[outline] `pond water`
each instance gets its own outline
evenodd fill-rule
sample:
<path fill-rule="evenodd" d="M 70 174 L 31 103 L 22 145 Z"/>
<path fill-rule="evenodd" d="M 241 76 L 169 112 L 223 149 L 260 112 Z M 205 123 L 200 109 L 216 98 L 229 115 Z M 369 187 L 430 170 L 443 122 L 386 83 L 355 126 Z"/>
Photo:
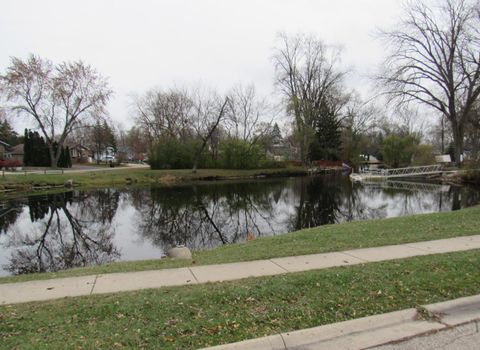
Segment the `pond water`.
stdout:
<path fill-rule="evenodd" d="M 30 196 L 0 201 L 0 275 L 59 270 L 72 267 L 103 263 L 120 260 L 135 260 L 160 258 L 169 247 L 176 245 L 185 245 L 194 250 L 204 249 L 245 240 L 247 236 L 260 236 L 277 235 L 304 228 L 347 221 L 400 216 L 422 213 L 454 210 L 480 203 L 480 189 L 466 187 L 398 181 L 360 184 L 352 184 L 348 178 L 323 176 L 311 177 L 272 179 L 187 185 L 168 188 L 142 187 L 123 189 L 109 188 L 85 191 L 71 191 L 58 194 Z"/>

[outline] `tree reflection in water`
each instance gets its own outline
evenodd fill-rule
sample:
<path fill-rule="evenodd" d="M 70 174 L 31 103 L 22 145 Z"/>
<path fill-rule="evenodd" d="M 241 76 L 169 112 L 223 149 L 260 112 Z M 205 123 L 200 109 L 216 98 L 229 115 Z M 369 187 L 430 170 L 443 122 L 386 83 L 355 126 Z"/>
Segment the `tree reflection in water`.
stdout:
<path fill-rule="evenodd" d="M 158 188 L 101 189 L 83 192 L 77 191 L 53 195 L 35 196 L 3 201 L 0 210 L 0 259 L 7 254 L 11 255 L 6 269 L 14 274 L 45 271 L 54 271 L 71 267 L 105 263 L 119 258 L 128 259 L 138 259 L 156 257 L 171 246 L 183 244 L 195 250 L 206 249 L 221 245 L 244 241 L 253 237 L 279 234 L 310 227 L 347 221 L 381 218 L 428 212 L 453 210 L 477 204 L 480 200 L 480 191 L 472 188 L 395 181 L 353 184 L 346 178 L 331 176 L 212 183 Z M 117 246 L 121 246 L 124 256 L 120 257 Z M 116 215 L 119 209 L 123 215 Z M 120 233 L 115 237 L 116 228 Z"/>
<path fill-rule="evenodd" d="M 185 186 L 174 188 L 152 188 L 148 197 L 141 191 L 132 194 L 134 203 L 138 212 L 138 224 L 142 236 L 149 239 L 157 245 L 165 247 L 177 245 L 187 245 L 193 249 L 208 248 L 224 244 L 237 242 L 243 240 L 248 236 L 272 235 L 276 233 L 272 224 L 275 214 L 273 205 L 274 197 L 285 188 L 285 183 L 281 181 L 257 182 L 229 183 L 211 185 Z M 144 196 L 140 201 L 138 196 Z"/>
<path fill-rule="evenodd" d="M 14 274 L 19 274 L 35 272 L 57 271 L 68 268 L 106 263 L 118 258 L 119 254 L 113 243 L 114 229 L 111 225 L 112 220 L 118 206 L 119 192 L 114 190 L 108 189 L 89 193 L 88 195 L 74 196 L 72 192 L 50 195 L 28 197 L 28 204 L 31 221 L 37 223 L 30 232 L 13 232 L 6 244 L 7 248 L 14 248 L 8 265 L 3 268 Z"/>
<path fill-rule="evenodd" d="M 330 176 L 320 176 L 300 179 L 295 190 L 298 198 L 298 202 L 295 206 L 296 210 L 296 214 L 291 219 L 289 225 L 289 231 L 348 221 L 372 219 L 375 218 L 382 218 L 386 216 L 385 207 L 381 205 L 377 207 L 363 200 L 364 190 L 362 186 L 354 186 L 347 177 L 341 178 Z"/>
<path fill-rule="evenodd" d="M 143 189 L 132 193 L 132 200 L 138 212 L 137 222 L 141 235 L 157 245 L 165 248 L 176 245 L 185 245 L 193 249 L 203 249 L 225 244 L 243 241 L 249 236 L 272 235 L 311 227 L 348 221 L 374 219 L 443 210 L 451 210 L 472 205 L 480 201 L 479 192 L 465 188 L 436 185 L 423 189 L 415 184 L 386 182 L 367 185 L 352 184 L 349 179 L 332 176 L 317 176 L 278 181 L 252 182 L 191 186 L 172 188 L 152 188 L 148 194 Z"/>
<path fill-rule="evenodd" d="M 10 199 L 0 204 L 0 234 L 6 234 L 10 226 L 14 224 L 17 220 L 22 211 L 22 208 L 27 199 Z"/>

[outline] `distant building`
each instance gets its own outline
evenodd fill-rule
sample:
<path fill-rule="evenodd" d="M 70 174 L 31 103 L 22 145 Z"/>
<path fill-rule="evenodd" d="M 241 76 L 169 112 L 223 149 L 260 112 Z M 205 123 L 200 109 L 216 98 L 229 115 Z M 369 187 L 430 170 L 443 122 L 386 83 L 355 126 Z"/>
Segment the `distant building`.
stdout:
<path fill-rule="evenodd" d="M 5 159 L 10 158 L 10 146 L 8 143 L 1 141 L 0 142 L 0 159 Z"/>
<path fill-rule="evenodd" d="M 270 133 L 271 143 L 267 150 L 267 155 L 277 161 L 293 160 L 297 159 L 298 152 L 297 148 L 290 143 L 288 139 L 282 137 L 280 130 L 277 124 L 275 122 L 272 132 Z"/>
<path fill-rule="evenodd" d="M 17 145 L 12 147 L 10 151 L 10 155 L 11 159 L 13 159 L 18 160 L 23 166 L 24 152 L 24 144 L 19 144 Z"/>
<path fill-rule="evenodd" d="M 70 153 L 70 157 L 72 161 L 72 163 L 85 163 L 92 157 L 92 153 L 90 149 L 80 144 L 76 144 L 78 145 L 68 145 Z"/>
<path fill-rule="evenodd" d="M 118 160 L 123 161 L 131 162 L 136 160 L 134 152 L 132 151 L 130 147 L 126 146 L 120 146 L 117 148 L 116 157 Z"/>
<path fill-rule="evenodd" d="M 383 164 L 383 163 L 374 156 L 369 154 L 360 154 L 360 169 L 363 170 L 376 169 L 384 165 Z"/>

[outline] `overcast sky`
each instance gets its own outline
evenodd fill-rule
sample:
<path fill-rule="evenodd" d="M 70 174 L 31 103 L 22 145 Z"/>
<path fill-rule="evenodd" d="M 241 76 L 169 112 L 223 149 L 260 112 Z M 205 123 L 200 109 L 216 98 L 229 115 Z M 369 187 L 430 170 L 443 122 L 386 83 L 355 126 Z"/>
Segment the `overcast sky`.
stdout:
<path fill-rule="evenodd" d="M 115 94 L 109 105 L 110 117 L 128 128 L 134 124 L 128 108 L 131 93 L 141 94 L 153 87 L 185 86 L 201 83 L 224 92 L 236 83 L 254 83 L 261 94 L 273 94 L 273 67 L 271 59 L 277 33 L 283 31 L 292 35 L 301 32 L 315 35 L 327 43 L 343 46 L 342 65 L 355 69 L 347 82 L 348 88 L 356 88 L 365 95 L 369 89 L 364 75 L 374 70 L 384 55 L 380 42 L 374 38 L 376 27 L 388 28 L 394 24 L 401 12 L 401 0 L 185 0 L 84 0 L 80 1 L 56 0 L 17 0 L 2 2 L 0 17 L 0 70 L 4 72 L 12 56 L 24 58 L 33 53 L 56 62 L 80 59 L 96 68 L 102 74 L 108 77 Z"/>

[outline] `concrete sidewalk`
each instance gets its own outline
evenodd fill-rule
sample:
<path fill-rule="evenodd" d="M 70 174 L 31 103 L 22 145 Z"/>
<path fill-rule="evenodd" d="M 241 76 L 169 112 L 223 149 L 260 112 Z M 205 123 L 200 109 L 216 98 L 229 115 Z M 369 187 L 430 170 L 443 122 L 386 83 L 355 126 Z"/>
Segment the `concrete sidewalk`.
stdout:
<path fill-rule="evenodd" d="M 5 284 L 0 284 L 0 305 L 46 300 L 95 294 L 110 293 L 154 288 L 236 280 L 245 278 L 278 275 L 288 273 L 312 270 L 405 258 L 416 256 L 480 249 L 480 235 L 474 235 L 431 241 L 379 247 L 359 249 L 328 253 L 260 260 L 255 261 L 159 270 L 151 271 L 106 274 Z"/>
<path fill-rule="evenodd" d="M 378 350 L 409 349 L 453 349 L 457 350 L 470 349 L 478 349 L 478 342 L 480 335 L 478 325 L 480 318 L 480 295 L 439 303 L 422 306 L 423 312 L 419 313 L 415 308 L 378 315 L 286 333 L 208 348 L 210 350 L 291 350 L 295 349 L 310 350 L 318 349 L 351 350 L 372 348 Z"/>

